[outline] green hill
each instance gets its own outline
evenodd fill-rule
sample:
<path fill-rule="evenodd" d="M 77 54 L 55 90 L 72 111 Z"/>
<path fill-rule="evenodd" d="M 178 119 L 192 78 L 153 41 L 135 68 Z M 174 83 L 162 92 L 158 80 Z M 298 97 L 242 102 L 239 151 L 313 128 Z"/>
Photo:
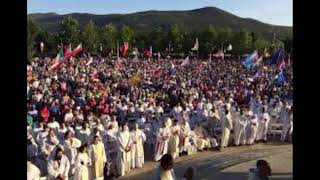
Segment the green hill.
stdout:
<path fill-rule="evenodd" d="M 245 28 L 250 31 L 257 32 L 267 39 L 271 39 L 275 31 L 277 38 L 281 39 L 287 37 L 292 37 L 292 27 L 281 26 L 277 26 L 260 22 L 256 20 L 247 18 L 241 18 L 220 9 L 213 7 L 207 7 L 188 11 L 148 11 L 129 14 L 120 14 L 98 15 L 83 13 L 77 13 L 62 15 L 51 13 L 41 14 L 43 13 L 29 14 L 28 16 L 49 32 L 54 33 L 59 30 L 61 21 L 66 17 L 70 16 L 78 20 L 81 28 L 91 19 L 98 27 L 100 27 L 111 22 L 119 28 L 120 28 L 125 24 L 131 26 L 137 34 L 140 34 L 151 31 L 152 27 L 159 26 L 163 27 L 166 31 L 171 24 L 177 24 L 184 30 L 188 32 L 196 32 L 208 27 L 208 24 L 211 24 L 218 28 L 225 28 L 229 27 L 233 30 L 237 30 L 241 28 Z"/>

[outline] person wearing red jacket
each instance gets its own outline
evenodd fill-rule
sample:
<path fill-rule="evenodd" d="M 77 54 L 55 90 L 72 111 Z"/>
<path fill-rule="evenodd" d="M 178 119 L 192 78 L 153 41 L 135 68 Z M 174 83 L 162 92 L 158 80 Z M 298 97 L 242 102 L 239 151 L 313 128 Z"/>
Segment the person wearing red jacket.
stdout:
<path fill-rule="evenodd" d="M 50 113 L 47 107 L 48 106 L 44 106 L 44 108 L 40 110 L 40 114 L 43 121 L 46 122 L 47 122 L 50 115 Z"/>

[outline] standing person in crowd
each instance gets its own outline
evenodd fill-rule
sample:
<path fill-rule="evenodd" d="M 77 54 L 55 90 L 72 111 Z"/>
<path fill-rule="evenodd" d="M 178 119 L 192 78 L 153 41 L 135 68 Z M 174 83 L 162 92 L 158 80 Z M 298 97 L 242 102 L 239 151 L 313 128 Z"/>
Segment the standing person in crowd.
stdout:
<path fill-rule="evenodd" d="M 246 143 L 249 145 L 253 145 L 255 141 L 257 133 L 258 127 L 258 122 L 257 115 L 255 115 L 251 112 L 253 111 L 249 111 L 248 113 L 249 117 L 249 121 L 247 127 L 248 127 L 247 132 L 247 136 Z"/>
<path fill-rule="evenodd" d="M 64 154 L 63 149 L 59 147 L 60 148 L 57 148 L 50 159 L 48 163 L 48 180 L 68 180 L 68 178 L 70 167 L 70 163 L 68 159 Z"/>
<path fill-rule="evenodd" d="M 107 125 L 108 129 L 106 131 L 104 139 L 106 152 L 107 154 L 107 158 L 111 164 L 110 163 L 110 168 L 109 170 L 110 174 L 115 175 L 117 175 L 117 157 L 118 149 L 117 134 L 111 123 L 109 122 Z"/>
<path fill-rule="evenodd" d="M 191 129 L 189 124 L 184 117 L 182 120 L 182 123 L 180 125 L 180 153 L 184 152 L 188 152 L 188 149 L 190 145 Z M 195 141 L 193 141 L 196 145 L 196 139 L 195 137 L 194 139 Z"/>
<path fill-rule="evenodd" d="M 242 108 L 240 111 L 240 116 L 236 119 L 235 120 L 234 136 L 234 143 L 236 146 L 241 145 L 245 145 L 246 143 L 246 130 L 247 122 L 247 118 L 243 112 Z"/>
<path fill-rule="evenodd" d="M 130 138 L 132 143 L 131 150 L 131 168 L 133 169 L 136 167 L 141 168 L 144 163 L 144 149 L 143 145 L 146 140 L 146 136 L 143 131 L 139 129 L 139 127 L 138 123 L 134 123 L 133 128 L 130 134 Z"/>
<path fill-rule="evenodd" d="M 178 123 L 178 121 L 179 120 L 175 119 L 172 127 L 171 128 L 171 134 L 169 142 L 170 153 L 173 158 L 174 159 L 180 156 L 179 155 L 180 150 L 179 152 L 180 132 L 180 127 Z"/>
<path fill-rule="evenodd" d="M 130 134 L 128 124 L 126 123 L 124 123 L 120 131 L 117 136 L 118 146 L 118 151 L 117 156 L 118 154 L 117 162 L 118 172 L 120 176 L 126 175 L 124 174 L 128 172 L 129 172 L 131 167 L 131 154 L 132 142 L 130 138 Z"/>
<path fill-rule="evenodd" d="M 293 124 L 292 117 L 293 119 L 293 111 L 290 109 L 293 107 L 288 106 L 283 110 L 284 112 L 282 117 L 283 127 L 281 135 L 281 139 L 280 140 L 284 143 L 287 138 L 288 133 L 290 135 L 292 134 Z"/>
<path fill-rule="evenodd" d="M 88 129 L 88 124 L 87 122 L 83 122 L 82 124 L 82 128 L 78 131 L 77 135 L 80 141 L 84 144 L 89 144 L 91 143 L 90 138 L 91 140 L 91 131 L 89 127 Z"/>
<path fill-rule="evenodd" d="M 104 146 L 103 145 L 99 137 L 100 136 L 94 136 L 92 143 L 90 146 L 89 151 L 89 158 L 91 159 L 92 167 L 92 176 L 90 176 L 94 179 L 100 179 L 102 180 L 104 177 L 104 169 L 106 162 L 107 164 L 107 159 Z"/>
<path fill-rule="evenodd" d="M 233 128 L 231 115 L 229 111 L 230 110 L 225 110 L 225 115 L 223 119 L 222 133 L 221 142 L 221 148 L 224 148 L 228 146 L 229 142 L 230 132 L 232 129 Z"/>
<path fill-rule="evenodd" d="M 91 165 L 91 160 L 88 155 L 87 150 L 87 144 L 84 144 L 80 146 L 79 151 L 75 160 L 75 171 L 74 180 L 88 180 L 92 179 L 90 177 L 89 170 L 92 164 Z"/>
<path fill-rule="evenodd" d="M 70 176 L 73 176 L 75 171 L 75 159 L 77 155 L 77 147 L 78 149 L 81 145 L 81 141 L 78 139 L 73 137 L 73 133 L 69 130 L 68 130 L 65 135 L 65 139 L 63 145 L 64 151 L 66 155 L 67 156 L 70 163 Z"/>
<path fill-rule="evenodd" d="M 267 140 L 268 126 L 269 126 L 270 118 L 269 114 L 265 111 L 265 108 L 262 108 L 262 113 L 259 119 L 257 134 L 256 141 L 258 141 L 258 142 L 262 140 L 264 142 L 268 141 Z"/>
<path fill-rule="evenodd" d="M 168 153 L 169 147 L 170 130 L 168 126 L 167 128 L 167 123 L 163 122 L 162 127 L 158 129 L 156 137 L 155 152 L 154 159 L 155 161 L 159 161 L 163 155 Z"/>

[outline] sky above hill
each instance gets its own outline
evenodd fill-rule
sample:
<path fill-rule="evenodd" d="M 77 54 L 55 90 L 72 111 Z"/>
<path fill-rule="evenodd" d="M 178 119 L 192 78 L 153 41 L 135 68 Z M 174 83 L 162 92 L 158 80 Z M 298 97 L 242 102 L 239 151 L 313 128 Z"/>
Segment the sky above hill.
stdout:
<path fill-rule="evenodd" d="M 293 0 L 27 0 L 27 10 L 28 14 L 33 13 L 45 13 L 52 12 L 60 14 L 79 13 L 104 14 L 124 14 L 144 11 L 153 10 L 191 10 L 211 6 L 216 7 L 238 16 L 245 18 L 252 18 L 266 23 L 278 25 L 292 26 L 293 8 Z"/>

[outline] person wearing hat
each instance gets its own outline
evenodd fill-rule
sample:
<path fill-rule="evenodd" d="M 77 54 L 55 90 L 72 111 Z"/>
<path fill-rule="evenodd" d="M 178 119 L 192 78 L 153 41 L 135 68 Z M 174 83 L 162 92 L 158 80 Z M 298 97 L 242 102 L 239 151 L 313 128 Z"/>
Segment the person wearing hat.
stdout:
<path fill-rule="evenodd" d="M 48 171 L 48 180 L 58 180 L 56 179 L 63 180 L 68 180 L 69 175 L 68 177 L 70 167 L 70 163 L 68 159 L 64 154 L 64 153 L 63 149 L 59 147 L 59 148 L 56 149 L 54 154 L 53 155 L 49 160 L 47 167 Z"/>

